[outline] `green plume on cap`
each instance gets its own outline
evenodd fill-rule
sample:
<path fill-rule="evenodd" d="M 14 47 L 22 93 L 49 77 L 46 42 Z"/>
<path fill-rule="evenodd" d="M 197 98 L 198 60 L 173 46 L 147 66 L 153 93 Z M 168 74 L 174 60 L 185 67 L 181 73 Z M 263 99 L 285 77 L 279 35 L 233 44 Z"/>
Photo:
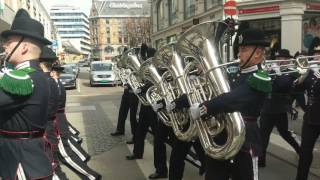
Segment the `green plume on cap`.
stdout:
<path fill-rule="evenodd" d="M 32 94 L 33 90 L 33 82 L 29 75 L 29 73 L 33 72 L 36 70 L 30 67 L 29 67 L 18 70 L 10 70 L 6 72 L 0 80 L 0 86 L 4 91 L 13 95 L 22 96 L 26 96 Z"/>
<path fill-rule="evenodd" d="M 258 70 L 257 72 L 252 75 L 248 78 L 248 83 L 250 87 L 254 89 L 262 92 L 269 93 L 272 91 L 272 86 L 271 79 L 266 71 Z"/>

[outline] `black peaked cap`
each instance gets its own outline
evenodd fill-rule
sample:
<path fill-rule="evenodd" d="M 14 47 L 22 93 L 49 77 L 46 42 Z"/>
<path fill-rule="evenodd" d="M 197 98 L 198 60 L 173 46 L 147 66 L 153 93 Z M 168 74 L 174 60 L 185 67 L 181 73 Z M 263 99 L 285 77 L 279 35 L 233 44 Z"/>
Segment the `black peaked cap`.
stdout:
<path fill-rule="evenodd" d="M 250 28 L 243 30 L 241 34 L 239 36 L 239 46 L 252 46 L 250 45 L 257 46 L 261 46 L 265 47 L 270 45 L 270 44 L 265 38 L 264 32 L 261 30 L 259 29 Z"/>
<path fill-rule="evenodd" d="M 27 11 L 23 9 L 19 9 L 14 19 L 10 29 L 2 32 L 1 35 L 4 38 L 15 35 L 21 36 L 33 39 L 38 41 L 44 45 L 50 45 L 53 43 L 44 37 L 44 28 L 42 24 L 38 21 L 34 19 L 32 19 Z"/>
<path fill-rule="evenodd" d="M 42 50 L 39 60 L 42 62 L 53 62 L 59 59 L 57 58 L 59 57 L 57 57 L 55 52 L 50 48 L 46 46 L 45 45 L 42 49 Z"/>

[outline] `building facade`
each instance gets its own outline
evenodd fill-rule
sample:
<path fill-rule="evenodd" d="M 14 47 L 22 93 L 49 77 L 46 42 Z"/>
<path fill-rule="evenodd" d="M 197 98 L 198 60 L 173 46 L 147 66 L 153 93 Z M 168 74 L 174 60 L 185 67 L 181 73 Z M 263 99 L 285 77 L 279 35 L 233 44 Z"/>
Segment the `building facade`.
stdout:
<path fill-rule="evenodd" d="M 61 39 L 62 47 L 63 45 L 64 51 L 63 58 L 70 60 L 79 60 L 85 58 L 89 56 L 91 52 L 91 46 L 89 26 L 89 21 L 87 15 L 78 8 L 76 7 L 65 5 L 57 5 L 50 8 L 50 16 L 55 26 L 57 32 Z"/>
<path fill-rule="evenodd" d="M 117 55 L 122 52 L 125 46 L 135 46 L 139 45 L 143 42 L 149 43 L 150 39 L 150 4 L 148 0 L 92 0 L 92 6 L 90 16 L 90 26 L 92 49 L 92 55 L 96 58 L 103 60 L 110 60 L 113 56 Z"/>
<path fill-rule="evenodd" d="M 307 50 L 312 40 L 315 36 L 320 36 L 320 20 L 319 16 L 320 12 L 320 0 L 237 0 L 237 5 L 238 15 L 234 17 L 241 22 L 247 21 L 250 27 L 260 28 L 260 29 L 264 30 L 269 40 L 280 44 L 279 48 L 285 48 L 290 50 L 293 54 L 298 51 Z M 226 16 L 223 11 L 223 5 L 226 0 L 152 0 L 152 32 L 151 39 L 154 46 L 158 48 L 162 45 L 174 41 L 187 29 L 196 24 L 210 20 L 216 21 L 224 19 Z"/>
<path fill-rule="evenodd" d="M 0 4 L 4 5 L 0 7 L 0 32 L 1 32 L 5 30 L 10 29 L 11 24 L 18 9 L 22 8 L 26 9 L 29 13 L 31 17 L 39 21 L 43 24 L 44 28 L 45 37 L 51 40 L 55 39 L 56 37 L 55 31 L 52 22 L 48 13 L 44 7 L 40 0 L 0 0 Z"/>

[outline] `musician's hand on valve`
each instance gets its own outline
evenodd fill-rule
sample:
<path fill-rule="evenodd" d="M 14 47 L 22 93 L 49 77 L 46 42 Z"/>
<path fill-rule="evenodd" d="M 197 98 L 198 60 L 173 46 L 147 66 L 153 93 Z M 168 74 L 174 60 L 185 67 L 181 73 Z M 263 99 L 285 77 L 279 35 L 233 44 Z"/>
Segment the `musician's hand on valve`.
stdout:
<path fill-rule="evenodd" d="M 200 112 L 200 117 L 203 119 L 207 119 L 209 116 L 207 112 L 207 107 L 205 105 L 201 105 L 199 106 Z"/>
<path fill-rule="evenodd" d="M 174 101 L 172 101 L 172 102 L 167 105 L 166 104 L 166 109 L 168 113 L 170 113 L 175 109 L 176 105 Z"/>
<path fill-rule="evenodd" d="M 152 107 L 155 112 L 157 112 L 164 107 L 162 102 L 156 102 L 152 104 Z"/>

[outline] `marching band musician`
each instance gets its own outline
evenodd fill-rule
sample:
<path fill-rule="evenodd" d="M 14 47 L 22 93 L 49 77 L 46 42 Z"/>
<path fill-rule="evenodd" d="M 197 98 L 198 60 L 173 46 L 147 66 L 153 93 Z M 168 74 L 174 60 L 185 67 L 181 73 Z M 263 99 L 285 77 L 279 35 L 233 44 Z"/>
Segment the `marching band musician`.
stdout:
<path fill-rule="evenodd" d="M 306 74 L 301 76 L 296 82 L 296 87 L 303 90 L 306 90 L 308 98 L 306 111 L 304 115 L 304 120 L 302 128 L 301 141 L 301 151 L 298 166 L 296 180 L 307 180 L 308 178 L 309 171 L 313 158 L 313 150 L 316 141 L 320 134 L 320 121 L 319 116 L 320 116 L 319 112 L 320 106 L 320 75 L 319 66 L 320 62 L 319 57 L 316 57 L 311 60 L 319 62 L 316 64 L 310 64 L 310 70 Z M 320 55 L 320 38 L 316 37 L 313 44 L 310 48 L 309 53 L 311 55 Z"/>
<path fill-rule="evenodd" d="M 60 74 L 63 70 L 63 67 L 56 65 L 50 75 L 56 80 L 56 84 L 59 90 L 58 110 L 56 116 L 57 116 L 58 140 L 59 140 L 58 145 L 58 157 L 60 161 L 72 170 L 79 176 L 83 179 L 95 180 L 96 179 L 101 179 L 101 175 L 90 168 L 84 161 L 88 160 L 89 155 L 86 157 L 84 157 L 82 149 L 81 151 L 82 156 L 79 156 L 72 148 L 77 148 L 78 153 L 80 148 L 74 146 L 74 144 L 70 142 L 70 133 L 65 112 L 66 98 L 66 92 L 64 87 L 59 78 Z"/>
<path fill-rule="evenodd" d="M 0 81 L 0 150 L 0 163 L 1 161 L 0 174 L 1 179 L 52 179 L 52 167 L 46 151 L 47 144 L 45 142 L 43 137 L 46 127 L 48 119 L 47 113 L 48 111 L 49 86 L 46 75 L 44 74 L 39 65 L 39 60 L 41 49 L 44 45 L 49 45 L 52 43 L 44 37 L 44 29 L 41 23 L 31 18 L 26 10 L 19 9 L 14 19 L 10 30 L 3 31 L 1 34 L 5 41 L 3 46 L 7 55 L 5 60 L 14 66 L 14 70 L 6 72 Z"/>
<path fill-rule="evenodd" d="M 272 81 L 273 85 L 271 94 L 269 94 L 264 104 L 261 114 L 260 125 L 262 144 L 262 156 L 259 157 L 259 167 L 266 167 L 266 152 L 269 141 L 270 135 L 274 126 L 276 126 L 279 133 L 282 138 L 293 147 L 298 155 L 300 151 L 300 147 L 298 143 L 292 135 L 292 134 L 288 129 L 288 117 L 287 113 L 290 113 L 292 109 L 292 104 L 293 100 L 292 96 L 294 92 L 291 92 L 292 87 L 292 83 L 299 77 L 299 73 L 291 73 L 287 74 L 285 73 L 292 70 L 290 69 L 281 67 L 281 65 L 287 66 L 287 63 L 282 63 L 278 64 L 274 63 L 272 72 L 276 74 L 276 75 L 272 77 L 274 79 Z M 281 49 L 276 55 L 276 60 L 286 60 L 294 58 L 290 54 L 289 50 L 285 49 Z"/>
<path fill-rule="evenodd" d="M 258 179 L 258 157 L 261 153 L 261 142 L 259 130 L 257 122 L 266 94 L 270 92 L 272 88 L 271 83 L 271 79 L 265 72 L 260 70 L 265 51 L 264 48 L 270 44 L 264 39 L 264 34 L 261 30 L 255 29 L 245 29 L 239 37 L 239 54 L 241 72 L 235 81 L 231 81 L 231 91 L 220 95 L 208 101 L 206 101 L 201 104 L 193 104 L 190 109 L 190 113 L 193 120 L 197 120 L 201 117 L 205 119 L 210 115 L 216 115 L 220 113 L 240 111 L 246 126 L 246 134 L 245 141 L 241 149 L 232 159 L 226 160 L 218 160 L 207 157 L 206 171 L 205 180 L 227 180 L 230 178 L 234 180 L 254 180 Z M 220 138 L 225 138 L 222 133 Z"/>
<path fill-rule="evenodd" d="M 129 84 L 124 84 L 124 90 L 123 94 L 121 98 L 120 109 L 119 108 L 117 127 L 115 132 L 111 133 L 111 136 L 117 136 L 124 135 L 125 129 L 125 121 L 127 117 L 130 108 L 130 123 L 131 127 L 132 139 L 131 141 L 127 141 L 127 144 L 133 144 L 135 139 L 135 133 L 137 125 L 137 121 L 136 117 L 138 104 L 139 101 L 135 94 L 134 94 L 132 89 Z M 124 53 L 127 49 L 126 47 L 123 52 Z"/>
<path fill-rule="evenodd" d="M 148 177 L 151 179 L 166 178 L 168 173 L 166 162 L 166 149 L 165 140 L 161 138 L 158 134 L 157 125 L 159 121 L 157 115 L 153 110 L 151 106 L 146 106 L 141 104 L 140 108 L 139 117 L 137 128 L 135 132 L 135 139 L 134 143 L 133 154 L 126 156 L 126 159 L 129 160 L 142 159 L 144 151 L 144 143 L 145 139 L 149 126 L 154 134 L 154 164 L 156 171 Z M 149 48 L 144 44 L 142 44 L 140 52 L 140 56 L 144 61 L 148 58 L 153 57 L 156 51 L 154 48 Z M 147 82 L 143 88 L 136 90 L 135 94 L 144 94 L 151 85 L 151 82 Z"/>
<path fill-rule="evenodd" d="M 44 136 L 50 145 L 51 151 L 49 154 L 54 171 L 54 175 L 52 176 L 56 176 L 60 179 L 68 179 L 65 174 L 61 169 L 57 156 L 56 157 L 57 152 L 59 139 L 58 138 L 57 120 L 56 115 L 58 108 L 59 89 L 58 88 L 54 79 L 50 75 L 53 65 L 58 58 L 53 51 L 49 48 L 45 46 L 43 46 L 41 54 L 39 59 L 40 61 L 40 66 L 44 73 L 46 74 L 50 88 L 50 91 L 48 107 L 48 122 L 45 134 Z"/>

